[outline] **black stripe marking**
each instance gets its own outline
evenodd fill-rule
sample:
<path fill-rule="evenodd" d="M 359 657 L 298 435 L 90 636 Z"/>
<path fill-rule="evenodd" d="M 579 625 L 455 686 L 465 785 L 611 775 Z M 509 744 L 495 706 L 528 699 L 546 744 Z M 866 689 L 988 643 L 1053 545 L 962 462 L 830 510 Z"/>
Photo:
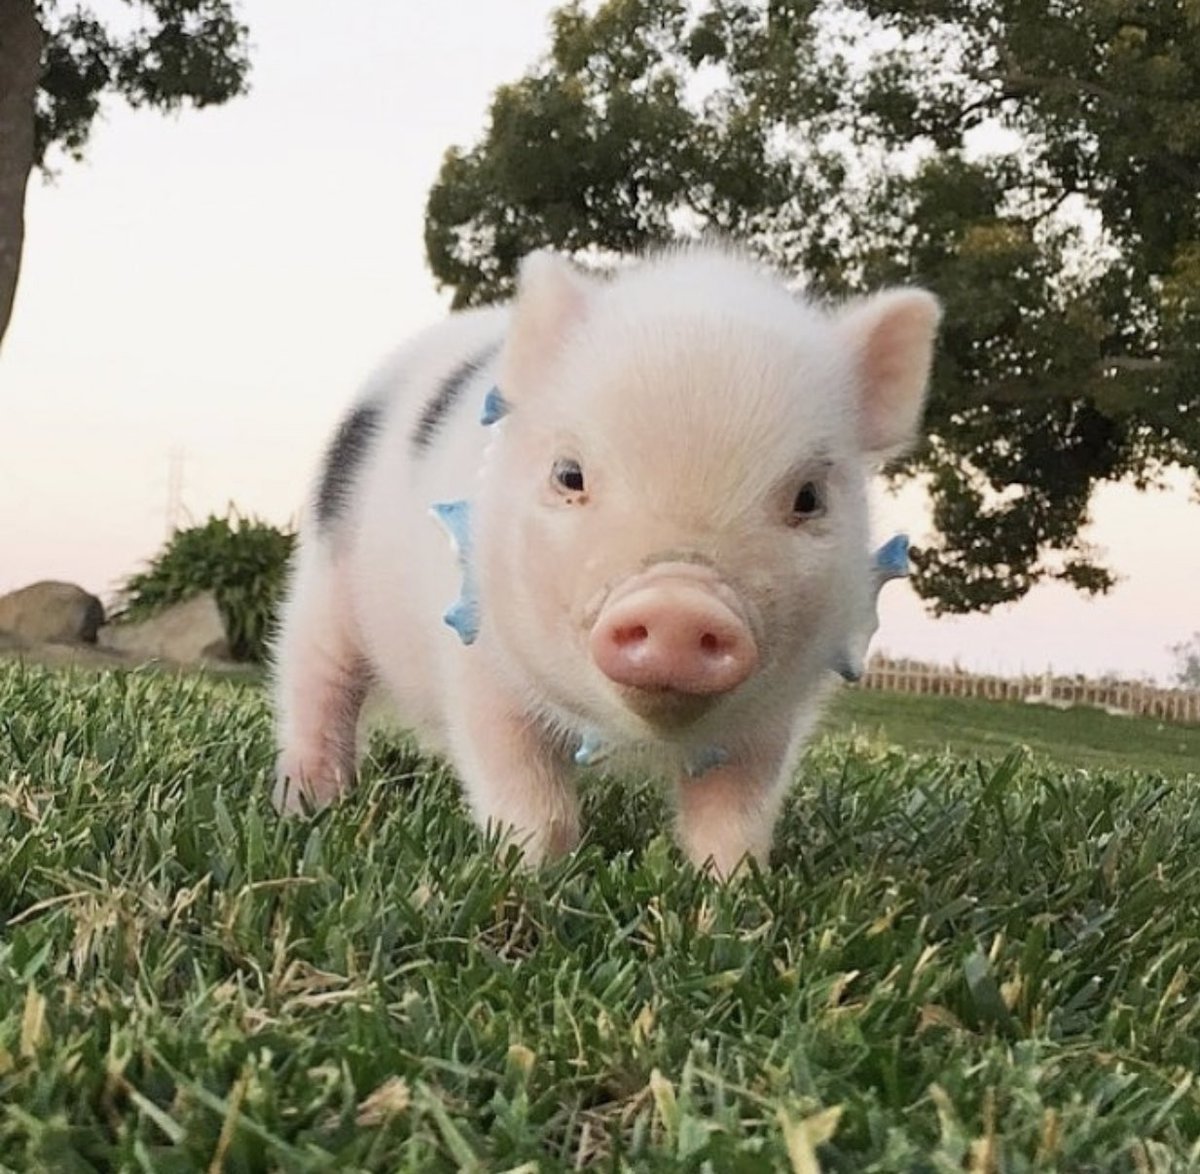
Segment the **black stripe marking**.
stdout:
<path fill-rule="evenodd" d="M 327 527 L 343 514 L 350 502 L 355 478 L 367 455 L 371 444 L 380 429 L 382 418 L 382 407 L 375 403 L 366 403 L 355 408 L 342 422 L 327 453 L 316 499 L 316 514 L 319 525 Z"/>
<path fill-rule="evenodd" d="M 430 448 L 439 429 L 459 400 L 472 377 L 481 371 L 499 348 L 499 343 L 493 343 L 455 368 L 441 383 L 433 396 L 426 405 L 413 430 L 410 441 L 414 456 L 419 456 Z"/>

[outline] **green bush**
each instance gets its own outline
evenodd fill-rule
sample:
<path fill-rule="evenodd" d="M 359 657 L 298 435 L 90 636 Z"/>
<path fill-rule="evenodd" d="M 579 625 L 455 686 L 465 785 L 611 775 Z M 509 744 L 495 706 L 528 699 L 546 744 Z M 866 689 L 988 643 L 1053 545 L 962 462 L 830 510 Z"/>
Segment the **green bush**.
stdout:
<path fill-rule="evenodd" d="M 233 509 L 224 517 L 211 516 L 203 524 L 175 532 L 147 569 L 128 577 L 121 591 L 116 618 L 120 620 L 140 620 L 204 591 L 213 590 L 223 618 L 231 652 L 236 660 L 263 662 L 295 537 L 292 530 L 282 530 L 257 519 L 242 517 Z"/>

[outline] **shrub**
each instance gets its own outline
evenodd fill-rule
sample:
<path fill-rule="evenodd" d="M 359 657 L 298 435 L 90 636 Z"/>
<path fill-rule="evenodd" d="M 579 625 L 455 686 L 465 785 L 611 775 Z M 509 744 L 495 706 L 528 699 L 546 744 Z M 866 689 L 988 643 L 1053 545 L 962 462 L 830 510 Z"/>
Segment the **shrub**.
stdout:
<path fill-rule="evenodd" d="M 121 589 L 116 618 L 120 620 L 140 620 L 208 589 L 213 591 L 224 622 L 230 649 L 234 659 L 256 662 L 264 661 L 288 562 L 295 543 L 295 531 L 283 530 L 257 519 L 243 517 L 232 508 L 225 517 L 211 516 L 201 525 L 176 531 L 144 570 L 129 577 Z"/>

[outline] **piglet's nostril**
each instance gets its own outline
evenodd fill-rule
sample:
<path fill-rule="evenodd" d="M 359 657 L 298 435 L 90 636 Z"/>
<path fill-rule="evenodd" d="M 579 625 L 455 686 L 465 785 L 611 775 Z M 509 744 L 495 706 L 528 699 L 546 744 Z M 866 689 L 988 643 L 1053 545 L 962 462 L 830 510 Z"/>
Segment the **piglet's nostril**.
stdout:
<path fill-rule="evenodd" d="M 627 647 L 645 642 L 650 635 L 645 625 L 637 624 L 619 627 L 614 630 L 612 637 L 614 644 L 620 647 Z"/>
<path fill-rule="evenodd" d="M 701 638 L 700 643 L 701 649 L 705 652 L 711 654 L 716 654 L 721 651 L 722 643 L 718 636 L 710 632 L 706 632 Z"/>

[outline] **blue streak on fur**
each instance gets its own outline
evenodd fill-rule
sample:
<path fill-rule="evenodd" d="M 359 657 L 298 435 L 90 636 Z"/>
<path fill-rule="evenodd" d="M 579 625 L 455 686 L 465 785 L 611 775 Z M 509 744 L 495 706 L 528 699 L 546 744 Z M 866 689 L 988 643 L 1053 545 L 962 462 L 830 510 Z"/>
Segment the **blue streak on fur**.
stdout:
<path fill-rule="evenodd" d="M 878 627 L 878 597 L 882 586 L 893 579 L 907 577 L 910 572 L 908 536 L 897 534 L 881 546 L 872 557 L 870 570 L 874 587 L 865 638 L 860 655 L 856 655 L 850 648 L 843 649 L 835 657 L 830 667 L 845 680 L 852 683 L 860 680 L 865 669 L 865 655 L 871 639 Z"/>
<path fill-rule="evenodd" d="M 589 732 L 582 736 L 580 745 L 573 755 L 576 765 L 588 767 L 595 765 L 602 761 L 612 753 L 612 748 L 606 745 L 600 735 L 594 732 Z"/>
<path fill-rule="evenodd" d="M 493 425 L 509 413 L 510 406 L 498 387 L 493 387 L 485 397 L 479 423 L 485 426 Z"/>
<path fill-rule="evenodd" d="M 909 541 L 907 535 L 901 533 L 896 535 L 877 550 L 873 560 L 873 568 L 880 585 L 893 579 L 906 577 L 910 574 L 909 553 Z"/>
<path fill-rule="evenodd" d="M 713 746 L 704 749 L 694 758 L 689 762 L 685 769 L 688 778 L 693 779 L 699 778 L 716 768 L 726 765 L 730 759 L 729 753 L 723 747 Z"/>
<path fill-rule="evenodd" d="M 836 673 L 849 683 L 856 683 L 862 678 L 864 667 L 861 661 L 844 652 L 838 655 L 832 667 Z"/>
<path fill-rule="evenodd" d="M 480 607 L 477 589 L 474 579 L 471 557 L 472 552 L 470 502 L 463 500 L 436 503 L 429 508 L 449 535 L 456 553 L 463 580 L 459 598 L 443 615 L 444 622 L 456 632 L 463 643 L 470 646 L 478 636 L 480 622 Z"/>

